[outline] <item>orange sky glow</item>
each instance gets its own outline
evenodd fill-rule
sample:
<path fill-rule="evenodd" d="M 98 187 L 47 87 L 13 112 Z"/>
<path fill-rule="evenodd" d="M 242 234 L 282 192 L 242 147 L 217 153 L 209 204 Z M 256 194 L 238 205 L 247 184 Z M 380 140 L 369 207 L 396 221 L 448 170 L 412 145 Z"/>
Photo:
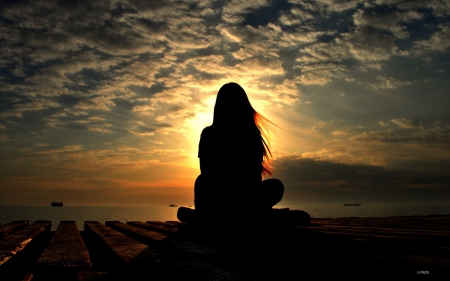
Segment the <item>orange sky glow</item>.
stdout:
<path fill-rule="evenodd" d="M 398 203 L 444 203 L 450 198 L 450 115 L 448 110 L 450 81 L 450 7 L 437 0 L 421 1 L 374 0 L 370 1 L 307 0 L 209 1 L 114 1 L 69 2 L 47 1 L 13 1 L 3 4 L 0 13 L 0 205 L 47 205 L 53 201 L 62 201 L 67 205 L 144 205 L 193 204 L 193 184 L 199 173 L 198 146 L 201 130 L 212 123 L 216 93 L 225 82 L 237 82 L 245 89 L 254 108 L 276 125 L 270 135 L 273 175 L 283 181 L 286 191 L 281 205 L 361 203 L 383 204 Z"/>

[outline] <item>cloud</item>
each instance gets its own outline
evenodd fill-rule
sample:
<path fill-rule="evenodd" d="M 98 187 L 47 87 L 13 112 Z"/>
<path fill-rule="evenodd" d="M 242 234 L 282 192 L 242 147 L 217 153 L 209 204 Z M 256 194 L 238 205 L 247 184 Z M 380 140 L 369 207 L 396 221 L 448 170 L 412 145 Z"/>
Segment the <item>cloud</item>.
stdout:
<path fill-rule="evenodd" d="M 397 11 L 369 11 L 360 9 L 353 15 L 355 26 L 360 28 L 371 27 L 381 31 L 387 31 L 391 32 L 394 36 L 400 39 L 404 39 L 409 37 L 409 33 L 406 26 L 402 23 L 408 23 L 422 19 L 424 15 L 419 13 L 416 11 L 405 11 L 401 12 Z"/>
<path fill-rule="evenodd" d="M 282 34 L 282 30 L 277 24 L 270 23 L 265 26 L 261 26 L 255 27 L 248 25 L 242 27 L 238 26 L 234 27 L 227 27 L 219 25 L 217 28 L 226 38 L 232 42 L 237 42 L 240 44 L 240 48 L 233 53 L 234 57 L 239 60 L 244 60 L 251 57 L 260 56 L 268 57 L 270 54 L 279 50 L 278 43 Z"/>
<path fill-rule="evenodd" d="M 337 163 L 348 165 L 367 164 L 361 171 L 371 171 L 373 164 L 391 168 L 395 159 L 407 159 L 415 163 L 424 158 L 448 159 L 449 118 L 445 108 L 447 84 L 444 74 L 448 73 L 449 29 L 445 20 L 450 11 L 450 5 L 445 1 L 348 1 L 332 0 L 310 1 L 148 1 L 140 0 L 100 2 L 12 1 L 3 3 L 0 13 L 0 84 L 1 100 L 0 113 L 2 134 L 0 138 L 6 146 L 5 159 L 16 159 L 15 153 L 21 153 L 17 163 L 31 163 L 44 171 L 72 171 L 97 172 L 155 168 L 160 165 L 183 165 L 198 168 L 196 155 L 200 130 L 211 122 L 216 92 L 224 83 L 235 81 L 243 86 L 255 108 L 282 127 L 274 152 L 278 155 L 299 155 L 322 163 L 310 163 L 310 167 L 330 167 Z M 3 168 L 12 163 L 3 159 Z M 18 164 L 16 173 L 26 168 Z M 35 156 L 46 161 L 30 160 Z M 430 123 L 431 118 L 442 123 Z"/>
<path fill-rule="evenodd" d="M 307 1 L 303 0 L 289 0 L 290 3 L 297 4 L 302 6 L 307 9 L 315 11 L 320 10 L 318 11 L 323 10 L 333 12 L 343 12 L 343 11 L 356 8 L 359 3 L 362 3 L 362 1 L 354 0 L 350 1 L 332 0 Z"/>
<path fill-rule="evenodd" d="M 300 101 L 299 96 L 300 96 L 300 92 L 298 88 L 296 83 L 292 80 L 286 79 L 281 83 L 276 83 L 270 82 L 265 79 L 262 79 L 258 86 L 258 92 L 260 96 L 265 95 L 270 102 L 278 104 L 287 105 L 291 105 L 295 103 Z"/>
<path fill-rule="evenodd" d="M 82 149 L 82 145 L 72 145 L 68 146 L 64 146 L 60 148 L 56 149 L 47 150 L 43 150 L 35 152 L 35 154 L 40 155 L 47 155 L 60 154 L 71 153 L 76 151 L 80 151 Z"/>
<path fill-rule="evenodd" d="M 437 17 L 444 17 L 450 14 L 450 4 L 446 1 L 438 0 L 422 1 L 418 0 L 402 1 L 396 1 L 377 1 L 377 3 L 384 4 L 383 2 L 390 4 L 396 5 L 399 9 L 412 10 L 429 10 Z"/>
<path fill-rule="evenodd" d="M 400 120 L 392 120 L 393 123 L 398 125 L 404 129 L 397 130 L 389 130 L 365 132 L 355 136 L 353 136 L 348 140 L 379 143 L 415 143 L 430 147 L 438 145 L 447 147 L 450 140 L 450 132 L 449 128 L 440 126 L 433 126 L 425 127 L 419 123 L 412 122 L 409 120 Z"/>
<path fill-rule="evenodd" d="M 414 128 L 418 128 L 423 129 L 423 125 L 422 122 L 414 121 L 410 119 L 404 118 L 400 119 L 392 119 L 391 122 L 403 128 L 409 129 Z"/>
<path fill-rule="evenodd" d="M 293 8 L 288 12 L 281 12 L 280 15 L 279 20 L 282 25 L 292 26 L 296 26 L 308 21 L 315 19 L 315 17 L 310 13 L 297 8 Z"/>
<path fill-rule="evenodd" d="M 261 7 L 269 6 L 270 2 L 266 0 L 257 0 L 253 1 L 239 0 L 231 0 L 226 3 L 222 10 L 222 19 L 226 22 L 233 24 L 241 23 L 244 19 L 243 13 L 244 14 L 251 12 L 249 11 L 256 10 Z"/>
<path fill-rule="evenodd" d="M 10 139 L 8 135 L 4 134 L 0 134 L 0 142 L 6 142 L 10 141 Z"/>
<path fill-rule="evenodd" d="M 410 86 L 413 84 L 409 81 L 403 81 L 390 77 L 386 77 L 378 75 L 376 78 L 376 79 L 380 81 L 380 84 L 372 84 L 372 88 L 373 87 L 376 89 L 395 89 L 402 86 Z"/>
<path fill-rule="evenodd" d="M 430 38 L 426 40 L 419 40 L 414 42 L 413 53 L 420 55 L 429 52 L 442 52 L 446 50 L 450 47 L 450 26 L 444 25 L 441 30 L 436 32 L 432 34 Z"/>
<path fill-rule="evenodd" d="M 332 134 L 334 136 L 346 136 L 348 133 L 344 131 L 333 131 Z"/>
<path fill-rule="evenodd" d="M 395 44 L 395 38 L 367 28 L 362 28 L 350 33 L 344 38 L 344 42 L 349 46 L 351 54 L 357 59 L 365 61 L 378 60 L 386 60 L 392 56 L 397 51 L 397 47 Z"/>
<path fill-rule="evenodd" d="M 138 132 L 131 130 L 129 132 L 134 135 L 142 137 L 149 136 L 153 136 L 154 134 L 154 132 Z"/>
<path fill-rule="evenodd" d="M 314 84 L 319 85 L 323 85 L 331 82 L 333 78 L 343 78 L 344 74 L 346 70 L 344 66 L 330 63 L 331 64 L 317 64 L 302 66 L 296 66 L 296 68 L 301 69 L 302 73 L 300 76 L 296 77 L 296 81 L 302 84 L 307 85 Z"/>
<path fill-rule="evenodd" d="M 107 97 L 97 97 L 90 99 L 82 100 L 75 105 L 74 106 L 75 108 L 86 109 L 84 110 L 91 109 L 106 111 L 111 111 L 110 107 L 115 105 L 113 101 L 111 101 L 111 99 Z"/>
<path fill-rule="evenodd" d="M 317 43 L 306 47 L 300 50 L 300 56 L 295 61 L 306 63 L 321 63 L 324 61 L 333 61 L 338 62 L 350 58 L 349 48 L 344 44 L 341 39 L 338 38 L 333 41 L 329 43 Z"/>
<path fill-rule="evenodd" d="M 105 133 L 111 133 L 111 130 L 109 130 L 97 127 L 88 127 L 88 130 L 91 131 Z"/>
<path fill-rule="evenodd" d="M 336 163 L 329 161 L 319 161 L 309 158 L 304 158 L 297 156 L 288 156 L 279 158 L 272 163 L 276 176 L 282 180 L 289 190 L 301 189 L 307 187 L 311 187 L 323 189 L 347 191 L 364 191 L 365 189 L 380 188 L 384 190 L 387 188 L 423 188 L 446 187 L 450 182 L 450 176 L 443 174 L 437 175 L 431 171 L 419 171 L 388 169 L 378 166 L 355 164 Z"/>

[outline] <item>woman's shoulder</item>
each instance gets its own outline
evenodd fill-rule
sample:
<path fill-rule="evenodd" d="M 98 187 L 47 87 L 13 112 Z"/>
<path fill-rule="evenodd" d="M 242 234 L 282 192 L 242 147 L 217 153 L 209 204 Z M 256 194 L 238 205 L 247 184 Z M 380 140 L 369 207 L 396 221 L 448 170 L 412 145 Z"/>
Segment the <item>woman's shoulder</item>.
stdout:
<path fill-rule="evenodd" d="M 214 130 L 213 130 L 212 126 L 208 126 L 204 128 L 201 133 L 202 136 L 207 135 L 208 135 L 212 134 Z"/>
<path fill-rule="evenodd" d="M 204 136 L 209 136 L 218 135 L 216 134 L 220 133 L 215 127 L 211 125 L 212 126 L 208 126 L 203 129 L 201 135 Z"/>

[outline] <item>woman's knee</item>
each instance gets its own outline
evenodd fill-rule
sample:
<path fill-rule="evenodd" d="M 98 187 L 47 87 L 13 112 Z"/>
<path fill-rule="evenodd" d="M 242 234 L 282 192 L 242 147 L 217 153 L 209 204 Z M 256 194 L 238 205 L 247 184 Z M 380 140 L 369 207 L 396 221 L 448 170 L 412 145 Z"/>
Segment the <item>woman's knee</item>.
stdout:
<path fill-rule="evenodd" d="M 199 194 L 203 192 L 204 188 L 204 180 L 201 174 L 197 177 L 197 178 L 194 185 L 194 196 L 197 197 L 198 195 Z"/>
<path fill-rule="evenodd" d="M 202 181 L 203 181 L 203 177 L 201 173 L 197 178 L 195 182 L 195 186 L 200 185 L 201 185 Z"/>
<path fill-rule="evenodd" d="M 263 204 L 270 205 L 270 208 L 271 207 L 275 205 L 279 202 L 280 202 L 283 197 L 284 191 L 284 186 L 282 182 L 280 180 L 276 179 L 270 179 L 268 180 L 264 180 L 262 183 L 261 188 L 262 186 L 261 194 L 263 198 L 262 201 L 267 202 Z"/>
<path fill-rule="evenodd" d="M 264 188 L 267 188 L 273 191 L 274 192 L 282 194 L 284 193 L 284 186 L 282 182 L 278 179 L 269 179 L 263 181 L 262 184 Z"/>
<path fill-rule="evenodd" d="M 194 191 L 194 198 L 198 204 L 198 200 L 203 201 L 203 202 L 209 199 L 211 199 L 211 190 L 209 187 L 210 185 L 206 177 L 199 175 L 196 180 L 195 182 Z"/>

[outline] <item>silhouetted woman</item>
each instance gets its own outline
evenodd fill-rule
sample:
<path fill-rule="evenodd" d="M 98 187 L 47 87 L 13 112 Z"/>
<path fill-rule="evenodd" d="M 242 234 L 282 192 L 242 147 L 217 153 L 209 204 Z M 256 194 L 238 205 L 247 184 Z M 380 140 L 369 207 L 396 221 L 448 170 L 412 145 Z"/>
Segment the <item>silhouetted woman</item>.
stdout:
<path fill-rule="evenodd" d="M 282 199 L 284 188 L 282 182 L 276 179 L 262 180 L 262 176 L 271 174 L 267 163 L 271 154 L 263 129 L 268 121 L 253 109 L 243 88 L 235 83 L 229 83 L 222 86 L 218 93 L 214 110 L 213 124 L 203 129 L 200 140 L 198 156 L 200 160 L 201 173 L 196 180 L 194 192 L 195 196 L 195 211 L 197 219 L 204 218 L 225 219 L 246 216 L 253 216 L 257 213 L 269 210 Z M 179 212 L 179 220 L 187 220 L 181 217 Z"/>

